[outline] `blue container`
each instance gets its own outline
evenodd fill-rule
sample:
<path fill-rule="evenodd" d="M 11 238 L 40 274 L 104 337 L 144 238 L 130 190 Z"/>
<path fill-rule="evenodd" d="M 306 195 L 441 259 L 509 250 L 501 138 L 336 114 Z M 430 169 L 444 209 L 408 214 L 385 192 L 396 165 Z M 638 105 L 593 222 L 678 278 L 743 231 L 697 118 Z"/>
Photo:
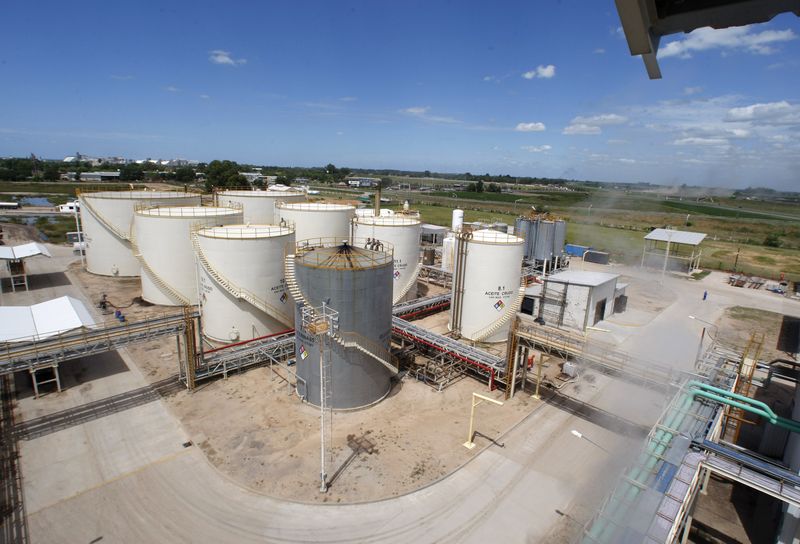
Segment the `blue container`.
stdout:
<path fill-rule="evenodd" d="M 582 257 L 585 252 L 591 248 L 586 246 L 582 246 L 574 244 L 565 244 L 565 251 L 568 255 L 573 256 Z"/>

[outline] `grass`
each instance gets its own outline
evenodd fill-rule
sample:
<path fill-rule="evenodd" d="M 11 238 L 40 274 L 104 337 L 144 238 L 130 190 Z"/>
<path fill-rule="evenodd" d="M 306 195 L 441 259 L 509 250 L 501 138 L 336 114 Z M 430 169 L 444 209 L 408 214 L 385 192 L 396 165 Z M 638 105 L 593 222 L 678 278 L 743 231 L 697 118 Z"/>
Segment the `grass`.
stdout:
<path fill-rule="evenodd" d="M 76 226 L 74 216 L 59 216 L 39 217 L 35 224 L 36 227 L 49 242 L 56 243 L 64 243 L 66 240 L 66 233 L 74 231 Z"/>
<path fill-rule="evenodd" d="M 711 272 L 710 270 L 703 270 L 703 271 L 691 274 L 692 278 L 699 281 L 708 276 Z"/>
<path fill-rule="evenodd" d="M 427 193 L 433 196 L 451 198 L 454 193 L 458 199 L 483 202 L 499 202 L 512 204 L 517 200 L 521 210 L 524 205 L 559 207 L 568 207 L 585 200 L 588 194 L 584 192 L 566 191 L 547 191 L 516 193 L 500 193 L 484 192 L 480 193 L 468 191 L 460 191 L 456 192 L 435 192 Z M 425 198 L 426 192 L 414 195 L 421 199 Z"/>
<path fill-rule="evenodd" d="M 789 220 L 788 218 L 738 209 L 721 208 L 717 206 L 699 203 L 693 203 L 669 200 L 671 201 L 663 201 L 663 206 L 668 209 L 677 210 L 691 214 L 718 217 L 723 217 L 753 219 L 761 219 L 783 221 Z"/>
<path fill-rule="evenodd" d="M 97 185 L 86 183 L 58 182 L 22 182 L 0 181 L 0 193 L 46 193 L 75 195 L 76 189 L 84 189 L 84 190 L 101 188 L 105 190 L 113 190 L 128 189 L 130 184 L 124 183 L 109 183 Z"/>

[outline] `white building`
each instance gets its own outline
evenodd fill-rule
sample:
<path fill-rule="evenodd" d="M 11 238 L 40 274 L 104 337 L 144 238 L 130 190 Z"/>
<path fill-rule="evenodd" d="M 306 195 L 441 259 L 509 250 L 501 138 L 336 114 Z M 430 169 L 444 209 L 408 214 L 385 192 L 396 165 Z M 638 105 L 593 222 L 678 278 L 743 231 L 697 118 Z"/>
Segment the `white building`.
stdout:
<path fill-rule="evenodd" d="M 557 327 L 577 329 L 582 331 L 592 326 L 618 312 L 624 311 L 627 301 L 625 293 L 626 284 L 618 283 L 619 275 L 605 272 L 579 271 L 568 270 L 547 277 L 543 284 L 537 284 L 528 288 L 522 307 L 522 311 L 543 320 L 546 325 Z"/>

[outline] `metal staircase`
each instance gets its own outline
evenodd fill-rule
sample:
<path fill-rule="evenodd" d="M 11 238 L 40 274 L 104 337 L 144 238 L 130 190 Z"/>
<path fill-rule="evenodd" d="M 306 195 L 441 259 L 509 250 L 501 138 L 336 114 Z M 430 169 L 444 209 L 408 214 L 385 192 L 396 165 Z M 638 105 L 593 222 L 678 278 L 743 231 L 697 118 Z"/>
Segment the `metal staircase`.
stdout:
<path fill-rule="evenodd" d="M 193 247 L 199 261 L 205 270 L 213 277 L 216 282 L 232 295 L 236 298 L 244 300 L 258 309 L 266 313 L 275 319 L 288 326 L 293 326 L 293 320 L 278 308 L 272 305 L 248 290 L 238 286 L 232 282 L 223 275 L 210 263 L 202 249 L 196 232 L 193 232 L 191 237 Z"/>
<path fill-rule="evenodd" d="M 132 233 L 129 239 L 131 246 L 132 252 L 139 262 L 142 268 L 154 284 L 166 294 L 180 305 L 187 306 L 192 305 L 191 301 L 171 286 L 164 280 L 151 268 L 142 255 L 136 241 L 135 237 Z"/>
<path fill-rule="evenodd" d="M 355 349 L 361 352 L 379 362 L 396 375 L 398 372 L 399 364 L 395 357 L 386 349 L 374 342 L 369 340 L 358 333 L 337 331 L 331 337 L 336 343 L 345 348 Z"/>
<path fill-rule="evenodd" d="M 512 302 L 506 306 L 505 310 L 499 319 L 489 325 L 483 329 L 479 330 L 473 337 L 473 341 L 480 341 L 490 336 L 496 332 L 508 322 L 520 309 L 525 293 L 525 287 L 520 287 L 516 296 Z"/>
<path fill-rule="evenodd" d="M 423 263 L 419 262 L 416 267 L 415 271 L 407 284 L 397 296 L 393 299 L 393 304 L 397 304 L 410 290 L 416 283 L 418 277 L 422 268 L 422 264 Z"/>
<path fill-rule="evenodd" d="M 91 212 L 91 213 L 102 225 L 116 236 L 121 239 L 129 241 L 131 240 L 131 235 L 120 230 L 113 225 L 110 221 L 97 211 L 95 207 L 91 205 L 88 198 L 84 198 L 80 204 Z"/>
<path fill-rule="evenodd" d="M 296 303 L 301 303 L 310 308 L 312 307 L 309 301 L 302 292 L 296 280 L 294 261 L 296 255 L 292 254 L 287 254 L 284 260 L 284 275 L 288 291 Z"/>

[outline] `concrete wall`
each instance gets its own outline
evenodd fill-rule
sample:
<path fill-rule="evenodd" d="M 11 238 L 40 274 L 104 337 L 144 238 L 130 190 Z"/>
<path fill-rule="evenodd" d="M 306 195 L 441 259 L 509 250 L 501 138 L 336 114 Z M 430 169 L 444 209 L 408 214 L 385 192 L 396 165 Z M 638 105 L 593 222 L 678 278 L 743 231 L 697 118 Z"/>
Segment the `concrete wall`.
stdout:
<path fill-rule="evenodd" d="M 616 280 L 611 280 L 603 284 L 596 286 L 591 289 L 591 295 L 587 309 L 588 315 L 587 326 L 591 326 L 595 323 L 596 317 L 595 315 L 597 303 L 605 299 L 606 301 L 605 312 L 597 320 L 602 320 L 612 316 L 614 309 L 614 298 L 616 290 Z"/>

